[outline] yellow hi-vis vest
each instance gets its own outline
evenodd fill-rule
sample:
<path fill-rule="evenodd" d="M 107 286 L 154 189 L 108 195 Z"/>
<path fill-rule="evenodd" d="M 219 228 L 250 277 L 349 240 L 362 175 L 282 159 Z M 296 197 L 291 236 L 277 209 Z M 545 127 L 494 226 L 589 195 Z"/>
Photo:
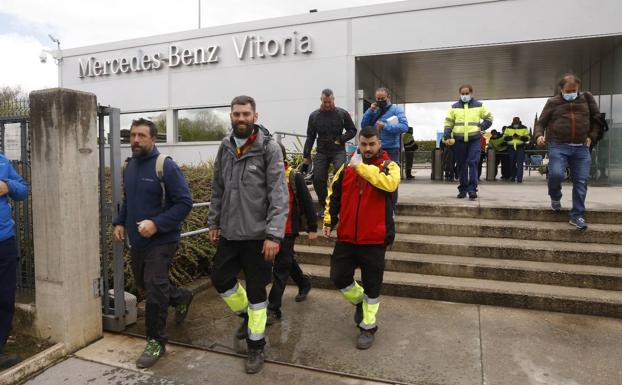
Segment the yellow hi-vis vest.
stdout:
<path fill-rule="evenodd" d="M 492 115 L 482 103 L 476 100 L 472 100 L 468 103 L 464 103 L 460 101 L 452 105 L 448 112 L 447 116 L 444 123 L 445 136 L 448 137 L 450 135 L 452 139 L 465 141 L 480 137 L 480 131 L 485 130 L 491 126 L 493 119 Z"/>
<path fill-rule="evenodd" d="M 518 145 L 522 145 L 528 143 L 530 139 L 529 129 L 526 127 L 521 125 L 519 128 L 515 128 L 512 126 L 508 126 L 505 130 L 503 135 L 512 137 L 511 141 L 507 141 L 508 145 L 513 147 L 515 150 Z M 525 135 L 528 139 L 524 141 L 520 138 Z M 513 137 L 515 134 L 519 136 L 515 138 Z"/>

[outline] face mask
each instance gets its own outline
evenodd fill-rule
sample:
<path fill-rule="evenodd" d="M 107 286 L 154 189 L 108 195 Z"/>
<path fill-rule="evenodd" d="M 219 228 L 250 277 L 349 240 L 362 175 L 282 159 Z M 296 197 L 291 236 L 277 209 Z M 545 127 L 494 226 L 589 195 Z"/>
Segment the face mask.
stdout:
<path fill-rule="evenodd" d="M 562 95 L 564 99 L 564 100 L 568 101 L 572 101 L 576 99 L 578 95 L 577 92 L 573 92 L 575 93 L 563 93 Z"/>
<path fill-rule="evenodd" d="M 513 127 L 515 128 L 519 128 L 519 124 L 514 124 Z"/>
<path fill-rule="evenodd" d="M 382 109 L 386 108 L 388 102 L 385 100 L 379 100 L 381 101 L 376 101 L 377 106 L 381 108 Z"/>
<path fill-rule="evenodd" d="M 471 99 L 471 95 L 461 95 L 460 98 L 463 103 L 468 103 Z"/>

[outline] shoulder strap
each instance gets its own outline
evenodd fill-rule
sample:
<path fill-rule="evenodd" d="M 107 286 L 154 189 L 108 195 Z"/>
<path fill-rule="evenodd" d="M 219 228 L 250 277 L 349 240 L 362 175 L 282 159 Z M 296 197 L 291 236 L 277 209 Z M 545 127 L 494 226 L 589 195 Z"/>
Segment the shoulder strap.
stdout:
<path fill-rule="evenodd" d="M 389 159 L 387 160 L 385 160 L 382 165 L 382 172 L 388 175 L 389 173 L 388 165 L 390 164 L 391 160 Z"/>
<path fill-rule="evenodd" d="M 166 191 L 164 180 L 164 163 L 167 158 L 171 157 L 165 154 L 161 153 L 157 156 L 155 167 L 156 175 L 160 184 L 162 192 L 162 202 L 161 207 L 163 208 L 165 207 Z"/>

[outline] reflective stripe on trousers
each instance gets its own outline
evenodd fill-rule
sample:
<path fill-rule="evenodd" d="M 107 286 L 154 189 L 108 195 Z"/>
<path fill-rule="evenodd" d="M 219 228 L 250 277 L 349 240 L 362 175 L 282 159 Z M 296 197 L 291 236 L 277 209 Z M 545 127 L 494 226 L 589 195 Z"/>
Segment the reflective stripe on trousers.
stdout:
<path fill-rule="evenodd" d="M 243 287 L 238 281 L 235 286 L 231 289 L 221 294 L 220 294 L 223 299 L 232 311 L 239 315 L 245 313 L 248 307 L 248 303 L 246 291 L 244 287 Z"/>
<path fill-rule="evenodd" d="M 265 336 L 265 329 L 267 318 L 267 310 L 268 302 L 267 301 L 257 304 L 249 304 L 248 309 L 248 315 L 249 319 L 248 324 L 248 333 L 249 339 L 253 341 L 257 341 L 262 340 Z"/>
<path fill-rule="evenodd" d="M 380 298 L 369 298 L 365 294 L 363 304 L 363 321 L 358 325 L 363 329 L 368 330 L 376 328 L 376 316 L 378 312 L 379 308 Z"/>
<path fill-rule="evenodd" d="M 355 305 L 361 303 L 363 300 L 364 294 L 364 290 L 355 280 L 352 284 L 345 288 L 340 290 L 342 294 L 346 300 Z"/>

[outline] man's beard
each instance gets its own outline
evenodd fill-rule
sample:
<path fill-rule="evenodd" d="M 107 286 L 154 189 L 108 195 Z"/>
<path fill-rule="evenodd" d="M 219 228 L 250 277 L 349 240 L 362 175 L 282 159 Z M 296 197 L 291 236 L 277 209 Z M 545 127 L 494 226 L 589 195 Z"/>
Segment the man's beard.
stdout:
<path fill-rule="evenodd" d="M 131 147 L 132 155 L 136 157 L 138 157 L 146 155 L 150 152 L 150 149 L 148 149 L 139 145 L 132 145 Z"/>
<path fill-rule="evenodd" d="M 243 124 L 247 127 L 241 127 L 241 124 L 232 123 L 232 127 L 233 131 L 235 137 L 242 139 L 248 138 L 251 134 L 254 128 L 254 124 L 245 123 Z"/>

